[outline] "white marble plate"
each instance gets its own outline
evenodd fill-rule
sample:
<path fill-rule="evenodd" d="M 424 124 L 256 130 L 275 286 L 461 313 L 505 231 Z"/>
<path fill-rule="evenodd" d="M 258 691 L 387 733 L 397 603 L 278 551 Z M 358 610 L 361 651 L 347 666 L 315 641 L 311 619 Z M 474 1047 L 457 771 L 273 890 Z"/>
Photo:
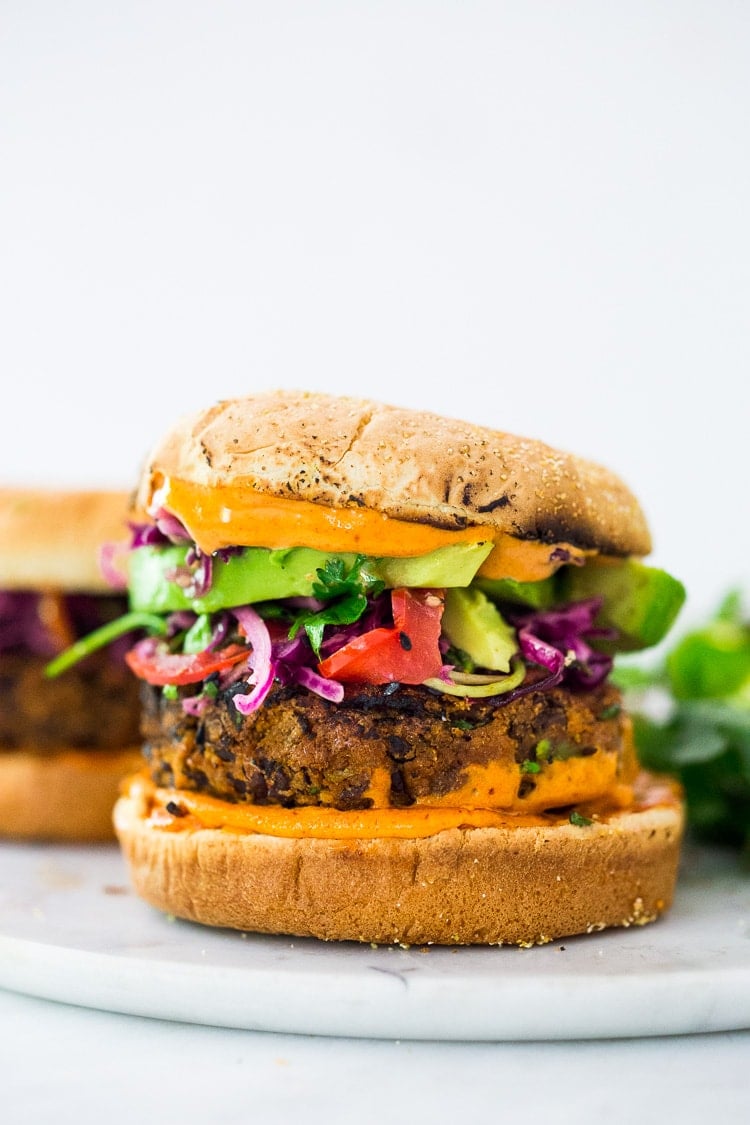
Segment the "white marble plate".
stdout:
<path fill-rule="evenodd" d="M 313 1034 L 447 1040 L 558 1039 L 637 1036 L 750 1028 L 750 876 L 741 872 L 732 857 L 697 848 L 686 851 L 676 904 L 669 916 L 654 925 L 566 940 L 535 948 L 381 948 L 217 931 L 170 919 L 146 906 L 130 892 L 117 848 L 81 848 L 0 844 L 0 987 L 98 1009 L 220 1026 Z"/>

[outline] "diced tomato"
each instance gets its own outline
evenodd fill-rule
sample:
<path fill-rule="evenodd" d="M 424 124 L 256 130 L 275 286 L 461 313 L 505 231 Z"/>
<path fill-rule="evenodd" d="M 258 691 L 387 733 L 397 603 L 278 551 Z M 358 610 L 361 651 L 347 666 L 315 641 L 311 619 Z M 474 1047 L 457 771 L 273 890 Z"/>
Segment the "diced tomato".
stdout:
<path fill-rule="evenodd" d="M 233 644 L 217 651 L 205 651 L 194 654 L 169 653 L 161 639 L 149 637 L 137 643 L 125 656 L 127 663 L 136 676 L 155 686 L 190 684 L 201 681 L 212 673 L 224 671 L 248 657 L 250 651 L 247 646 Z"/>
<path fill-rule="evenodd" d="M 439 647 L 444 599 L 443 590 L 420 590 L 400 588 L 392 591 L 391 597 L 394 621 L 394 627 L 377 628 L 354 639 L 320 663 L 319 670 L 324 677 L 344 682 L 384 683 L 395 682 L 415 684 L 439 675 L 443 662 Z"/>

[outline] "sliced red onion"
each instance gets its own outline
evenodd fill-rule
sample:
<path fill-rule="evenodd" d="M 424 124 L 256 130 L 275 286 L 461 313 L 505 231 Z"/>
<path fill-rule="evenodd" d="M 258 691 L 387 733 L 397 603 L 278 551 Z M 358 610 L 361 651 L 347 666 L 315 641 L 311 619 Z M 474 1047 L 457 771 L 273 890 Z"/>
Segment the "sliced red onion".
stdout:
<path fill-rule="evenodd" d="M 258 613 L 249 606 L 236 607 L 231 611 L 239 623 L 252 650 L 248 658 L 247 667 L 253 672 L 252 689 L 248 694 L 237 694 L 233 696 L 233 702 L 239 712 L 245 715 L 252 713 L 260 706 L 270 690 L 273 683 L 275 670 L 272 658 L 272 647 L 270 635 L 267 626 Z"/>
<path fill-rule="evenodd" d="M 105 582 L 114 590 L 123 591 L 127 589 L 128 582 L 125 564 L 127 550 L 122 543 L 107 543 L 101 546 L 99 554 L 99 568 Z"/>
<path fill-rule="evenodd" d="M 344 686 L 339 682 L 322 676 L 309 667 L 302 666 L 294 670 L 296 682 L 322 698 L 334 703 L 341 703 L 344 697 Z"/>
<path fill-rule="evenodd" d="M 250 692 L 245 694 L 236 694 L 232 696 L 232 700 L 237 710 L 244 715 L 249 715 L 260 707 L 270 691 L 273 684 L 275 672 L 273 665 L 269 664 L 267 669 L 262 677 L 253 669 L 253 673 L 255 677 L 255 682 Z"/>

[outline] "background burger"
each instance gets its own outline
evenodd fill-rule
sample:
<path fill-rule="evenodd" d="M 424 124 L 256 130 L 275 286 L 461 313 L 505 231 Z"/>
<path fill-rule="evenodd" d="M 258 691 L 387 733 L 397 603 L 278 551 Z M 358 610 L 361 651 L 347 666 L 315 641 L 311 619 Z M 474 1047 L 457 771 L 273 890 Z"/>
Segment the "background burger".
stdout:
<path fill-rule="evenodd" d="M 139 763 L 138 691 L 116 645 L 95 653 L 53 681 L 44 676 L 48 664 L 90 632 L 105 626 L 105 640 L 120 632 L 127 598 L 112 592 L 100 568 L 101 547 L 126 537 L 127 494 L 119 492 L 59 492 L 0 488 L 0 834 L 13 837 L 64 840 L 96 840 L 112 838 L 111 814 L 120 779 Z"/>
<path fill-rule="evenodd" d="M 613 651 L 652 645 L 665 634 L 685 596 L 675 579 L 638 561 L 651 547 L 644 516 L 627 488 L 606 470 L 541 444 L 442 417 L 346 398 L 279 392 L 223 402 L 178 424 L 153 453 L 139 488 L 143 519 L 129 560 L 131 609 L 159 616 L 160 627 L 130 650 L 127 663 L 143 682 L 146 769 L 118 802 L 114 820 L 138 893 L 160 909 L 205 923 L 262 931 L 377 942 L 531 943 L 607 926 L 639 924 L 656 918 L 672 901 L 682 823 L 679 795 L 669 784 L 639 773 L 620 696 L 608 679 Z"/>

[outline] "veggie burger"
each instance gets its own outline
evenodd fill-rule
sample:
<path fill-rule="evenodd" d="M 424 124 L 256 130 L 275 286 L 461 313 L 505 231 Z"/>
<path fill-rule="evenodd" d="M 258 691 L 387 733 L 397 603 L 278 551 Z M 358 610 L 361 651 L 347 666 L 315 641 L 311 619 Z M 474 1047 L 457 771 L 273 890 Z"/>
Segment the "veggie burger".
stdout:
<path fill-rule="evenodd" d="M 649 532 L 637 502 L 621 481 L 603 468 L 536 442 L 431 414 L 314 393 L 272 392 L 225 401 L 180 422 L 156 448 L 142 476 L 129 570 L 131 612 L 150 627 L 125 658 L 142 685 L 145 770 L 131 779 L 115 810 L 115 824 L 137 891 L 154 906 L 182 918 L 245 930 L 375 942 L 536 944 L 562 935 L 649 922 L 670 906 L 684 814 L 675 785 L 639 771 L 628 718 L 609 676 L 613 653 L 654 645 L 667 632 L 685 597 L 679 581 L 639 561 L 651 550 Z"/>
<path fill-rule="evenodd" d="M 140 754 L 138 689 L 116 645 L 90 656 L 57 681 L 45 678 L 45 668 L 64 652 L 75 652 L 80 639 L 110 622 L 119 622 L 128 606 L 124 592 L 117 594 L 107 582 L 106 545 L 104 573 L 100 565 L 100 546 L 127 539 L 128 494 L 120 492 L 69 492 L 0 488 L 0 836 L 68 840 L 112 839 L 112 810 L 121 777 L 139 767 Z"/>

